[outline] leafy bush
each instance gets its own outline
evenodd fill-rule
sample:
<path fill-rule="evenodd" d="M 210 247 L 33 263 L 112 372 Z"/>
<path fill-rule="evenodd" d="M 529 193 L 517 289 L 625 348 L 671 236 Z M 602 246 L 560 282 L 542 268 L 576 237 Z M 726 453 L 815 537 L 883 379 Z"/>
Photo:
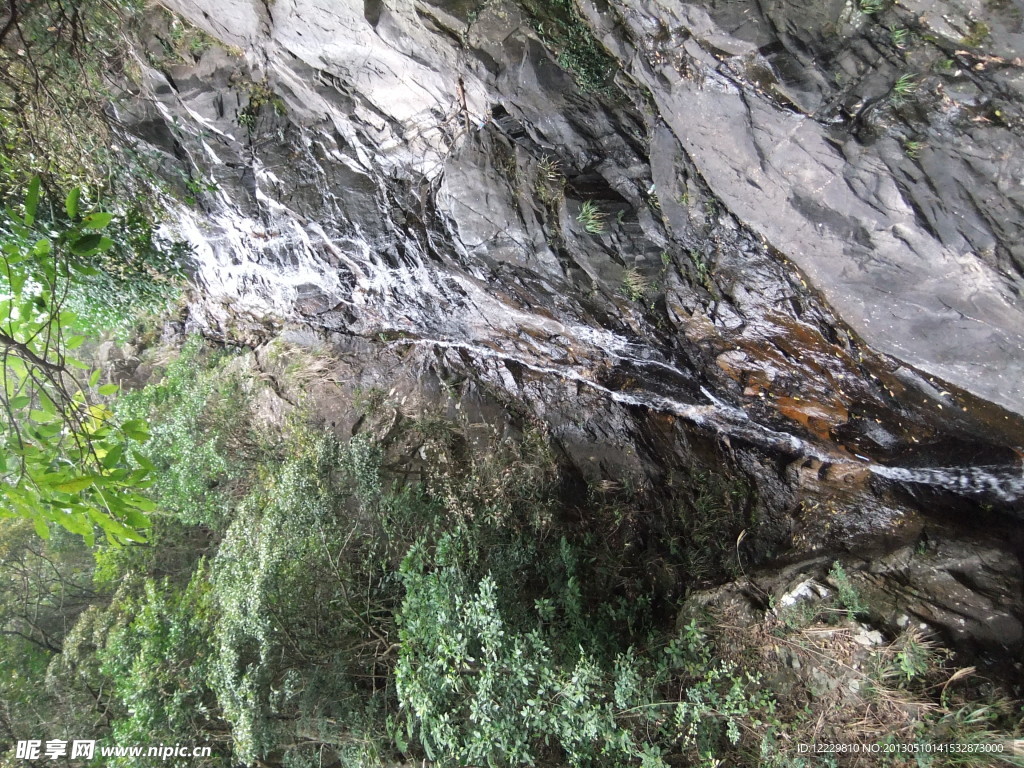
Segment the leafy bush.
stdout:
<path fill-rule="evenodd" d="M 32 520 L 39 536 L 48 537 L 51 525 L 59 525 L 91 542 L 97 526 L 112 541 L 142 541 L 152 503 L 141 495 L 150 467 L 143 463 L 132 466 L 128 455 L 149 437 L 144 420 L 116 420 L 109 407 L 99 399 L 116 393 L 116 385 L 97 386 L 102 372 L 83 375 L 88 366 L 70 354 L 84 343 L 87 330 L 66 304 L 67 295 L 88 271 L 87 261 L 113 248 L 114 241 L 106 232 L 114 216 L 106 211 L 79 212 L 77 189 L 64 201 L 68 220 L 60 227 L 39 223 L 42 183 L 37 177 L 29 185 L 21 216 L 9 212 L 0 217 L 0 295 L 0 349 L 3 359 L 4 386 L 0 394 L 0 488 L 8 513 Z"/>
<path fill-rule="evenodd" d="M 464 533 L 443 536 L 433 549 L 422 543 L 413 547 L 400 569 L 406 593 L 398 618 L 401 646 L 395 677 L 399 699 L 406 712 L 406 734 L 419 742 L 428 758 L 444 765 L 508 765 L 563 760 L 572 766 L 607 765 L 664 766 L 662 755 L 677 743 L 711 759 L 740 744 L 743 729 L 764 731 L 762 718 L 773 711 L 771 695 L 759 690 L 759 681 L 726 662 L 715 661 L 711 646 L 693 625 L 653 663 L 632 647 L 613 655 L 589 652 L 552 621 L 552 600 L 537 600 L 533 620 L 513 624 L 493 575 L 475 581 L 463 564 L 474 561 Z M 667 689 L 683 690 L 681 701 L 658 696 Z M 758 745 L 766 732 L 756 732 Z"/>
<path fill-rule="evenodd" d="M 228 353 L 215 353 L 206 348 L 202 339 L 197 336 L 191 338 L 168 366 L 162 379 L 138 391 L 124 394 L 117 405 L 121 416 L 149 419 L 152 426 L 151 439 L 142 452 L 143 460 L 155 468 L 152 492 L 162 507 L 186 523 L 218 527 L 229 512 L 231 494 L 247 481 L 259 458 L 259 446 L 252 434 L 248 415 L 249 399 L 239 373 L 228 370 L 232 356 Z"/>
<path fill-rule="evenodd" d="M 443 554 L 438 564 L 427 565 L 425 546 L 414 548 L 402 566 L 406 595 L 399 618 L 401 649 L 395 680 L 400 701 L 407 711 L 407 735 L 418 740 L 429 759 L 452 765 L 483 764 L 506 765 L 536 762 L 545 740 L 562 748 L 570 765 L 584 765 L 601 758 L 610 765 L 627 764 L 642 749 L 616 720 L 617 710 L 634 703 L 639 674 L 631 657 L 618 658 L 619 679 L 601 668 L 594 659 L 582 652 L 572 665 L 559 664 L 542 629 L 517 632 L 508 625 L 499 607 L 495 580 L 487 576 L 475 586 L 449 558 L 459 544 L 443 538 L 438 547 Z"/>
<path fill-rule="evenodd" d="M 388 625 L 394 582 L 390 580 L 387 531 L 379 517 L 392 511 L 375 500 L 380 487 L 375 456 L 361 440 L 345 451 L 329 437 L 302 435 L 294 454 L 266 479 L 262 490 L 247 496 L 224 538 L 213 568 L 214 595 L 220 615 L 215 634 L 216 658 L 211 679 L 226 718 L 230 720 L 237 758 L 248 763 L 301 736 L 311 750 L 318 744 L 331 744 L 359 755 L 358 763 L 368 766 L 378 760 L 387 700 L 380 667 L 393 651 Z M 290 759 L 299 761 L 303 753 L 299 748 Z"/>
<path fill-rule="evenodd" d="M 101 674 L 108 680 L 120 712 L 113 720 L 110 739 L 116 745 L 206 743 L 217 734 L 226 735 L 226 724 L 221 720 L 209 683 L 212 627 L 214 622 L 209 583 L 201 565 L 183 590 L 148 579 L 137 596 L 131 596 L 131 588 L 122 590 L 124 596 L 113 603 L 110 610 L 117 619 L 97 653 Z M 212 759 L 201 761 L 203 766 L 230 766 L 225 744 Z M 127 767 L 138 763 L 136 758 L 114 758 L 110 765 Z M 190 759 L 165 763 L 169 765 L 197 765 Z"/>

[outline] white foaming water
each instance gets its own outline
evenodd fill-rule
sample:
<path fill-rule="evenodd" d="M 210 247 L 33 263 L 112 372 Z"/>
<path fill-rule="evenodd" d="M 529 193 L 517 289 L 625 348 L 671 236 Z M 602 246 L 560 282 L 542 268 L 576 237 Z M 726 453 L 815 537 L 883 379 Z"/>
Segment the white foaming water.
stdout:
<path fill-rule="evenodd" d="M 1024 501 L 1024 470 L 1020 467 L 993 465 L 954 467 L 933 467 L 919 468 L 893 467 L 873 463 L 869 468 L 871 472 L 886 479 L 898 482 L 936 487 L 963 496 L 1013 505 Z"/>

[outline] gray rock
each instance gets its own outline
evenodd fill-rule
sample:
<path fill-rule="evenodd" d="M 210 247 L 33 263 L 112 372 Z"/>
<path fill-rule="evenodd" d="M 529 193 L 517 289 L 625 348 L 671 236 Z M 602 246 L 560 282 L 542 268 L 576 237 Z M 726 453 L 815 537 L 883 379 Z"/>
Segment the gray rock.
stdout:
<path fill-rule="evenodd" d="M 990 651 L 1017 652 L 1024 644 L 1024 574 L 1017 559 L 992 544 L 941 539 L 923 553 L 909 547 L 901 548 L 871 562 L 869 571 L 850 571 L 851 582 L 859 589 L 875 620 L 894 634 L 912 623 L 921 622 L 928 628 L 939 632 L 955 644 L 979 647 Z"/>

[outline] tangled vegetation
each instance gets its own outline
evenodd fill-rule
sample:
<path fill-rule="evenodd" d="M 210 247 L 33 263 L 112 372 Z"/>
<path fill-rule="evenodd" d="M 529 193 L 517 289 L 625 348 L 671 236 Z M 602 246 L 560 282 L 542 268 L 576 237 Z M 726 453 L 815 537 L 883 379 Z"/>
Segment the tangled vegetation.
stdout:
<path fill-rule="evenodd" d="M 672 599 L 656 563 L 678 562 L 683 583 L 708 586 L 736 573 L 737 535 L 750 526 L 757 502 L 738 480 L 709 472 L 679 478 L 679 503 L 657 523 L 665 553 L 642 553 L 612 543 L 644 509 L 642 498 L 622 488 L 601 488 L 572 503 L 560 495 L 557 465 L 540 432 L 481 456 L 463 451 L 460 424 L 425 413 L 404 416 L 383 440 L 367 434 L 341 442 L 298 408 L 269 425 L 257 404 L 267 394 L 267 375 L 302 376 L 304 354 L 282 351 L 277 374 L 261 371 L 251 353 L 212 346 L 193 338 L 149 386 L 120 398 L 124 413 L 151 421 L 152 436 L 138 456 L 159 469 L 151 494 L 160 508 L 146 544 L 90 549 L 61 535 L 44 542 L 10 520 L 1 529 L 0 578 L 27 580 L 34 590 L 4 604 L 2 648 L 2 733 L 13 740 L 63 729 L 111 745 L 155 742 L 211 745 L 212 756 L 170 765 L 381 766 L 426 759 L 438 765 L 644 766 L 805 765 L 794 745 L 817 740 L 924 743 L 939 738 L 991 742 L 1019 716 L 998 696 L 982 707 L 969 689 L 970 673 L 957 670 L 926 638 L 912 630 L 866 649 L 857 639 L 864 607 L 852 581 L 838 563 L 828 576 L 836 597 L 741 618 L 721 603 Z M 410 448 L 427 462 L 413 482 L 395 460 Z M 390 403 L 384 394 L 359 399 L 368 414 L 387 415 Z M 146 765 L 120 757 L 109 765 Z"/>
<path fill-rule="evenodd" d="M 113 179 L 113 127 L 107 107 L 115 84 L 130 62 L 130 42 L 125 33 L 143 7 L 141 3 L 107 0 L 86 0 L 72 3 L 65 0 L 10 1 L 0 22 L 0 146 L 0 198 L 10 199 L 36 175 L 42 178 L 47 189 L 62 194 L 77 186 L 107 191 Z"/>

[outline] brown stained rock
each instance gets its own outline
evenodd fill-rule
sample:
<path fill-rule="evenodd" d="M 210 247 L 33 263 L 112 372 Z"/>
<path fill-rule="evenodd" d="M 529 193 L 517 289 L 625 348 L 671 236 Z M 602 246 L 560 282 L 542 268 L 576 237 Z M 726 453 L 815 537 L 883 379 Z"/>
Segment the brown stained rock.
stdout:
<path fill-rule="evenodd" d="M 781 414 L 799 423 L 819 438 L 826 441 L 830 439 L 832 429 L 847 422 L 849 415 L 848 410 L 840 403 L 829 404 L 804 400 L 792 397 L 778 397 L 773 401 Z"/>

